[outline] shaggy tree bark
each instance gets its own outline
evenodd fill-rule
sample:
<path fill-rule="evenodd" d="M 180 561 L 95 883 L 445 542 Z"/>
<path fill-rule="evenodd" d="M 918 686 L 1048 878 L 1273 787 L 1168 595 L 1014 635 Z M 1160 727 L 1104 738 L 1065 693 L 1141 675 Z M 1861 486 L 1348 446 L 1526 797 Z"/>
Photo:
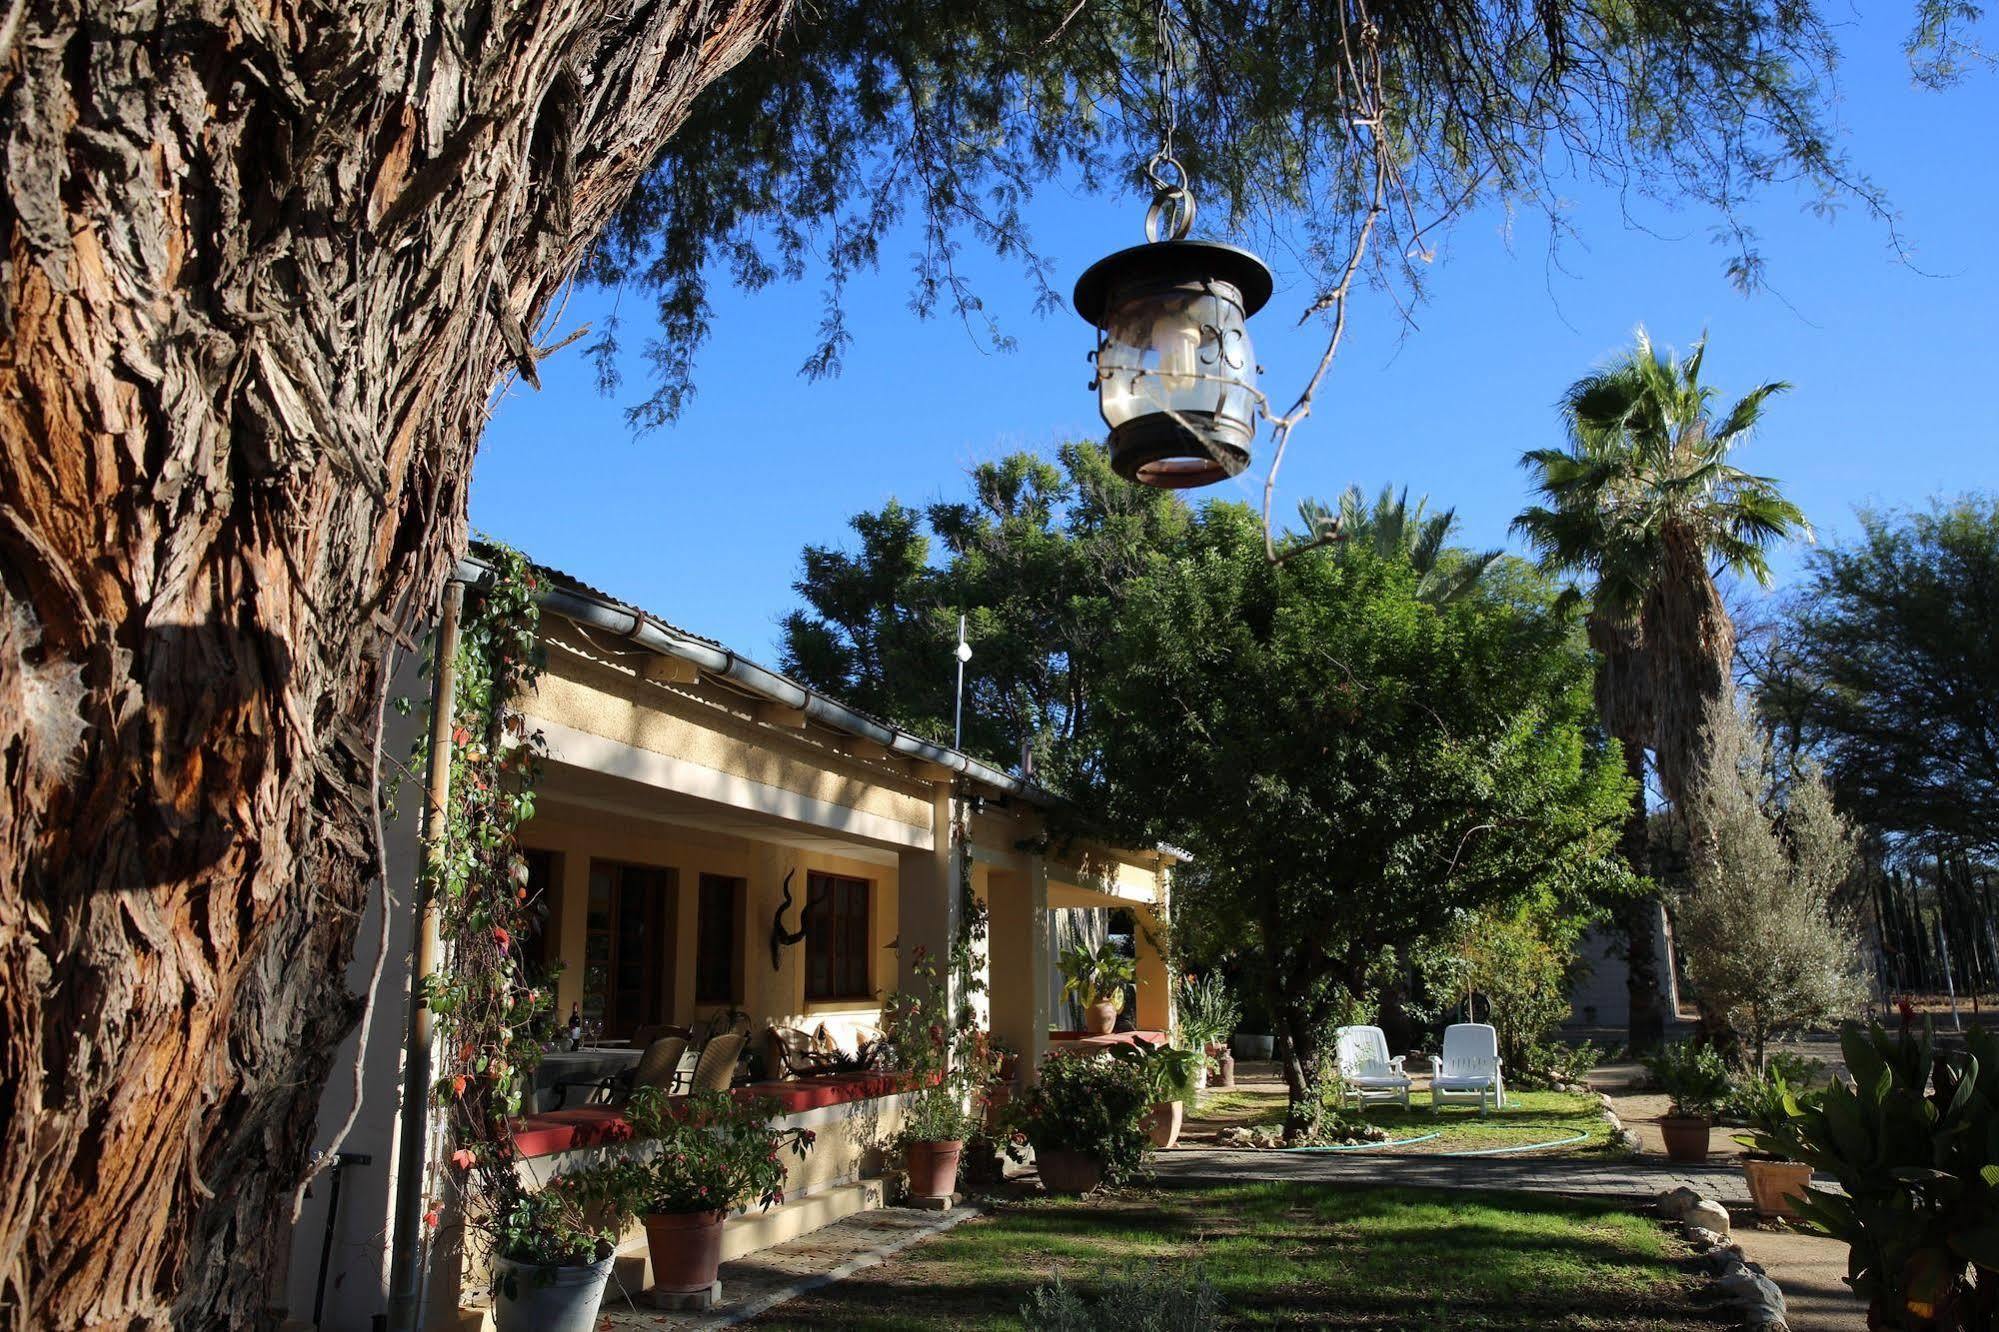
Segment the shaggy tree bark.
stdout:
<path fill-rule="evenodd" d="M 9 0 L 0 14 L 0 937 L 0 1328 L 268 1324 L 290 1209 L 333 1050 L 358 1013 L 343 978 L 376 856 L 365 806 L 390 644 L 424 616 L 462 544 L 468 467 L 498 373 L 535 377 L 531 332 L 601 226 L 708 83 L 777 31 L 788 0 L 174 0 L 112 5 L 83 0 Z"/>
<path fill-rule="evenodd" d="M 1594 690 L 1600 719 L 1622 747 L 1627 773 L 1636 786 L 1620 839 L 1620 853 L 1633 873 L 1642 877 L 1649 872 L 1649 822 L 1645 788 L 1646 750 L 1656 721 L 1655 680 L 1643 630 L 1638 622 L 1622 624 L 1602 613 L 1592 613 L 1585 626 L 1590 643 L 1599 655 Z M 1650 1050 L 1663 1042 L 1667 1018 L 1660 992 L 1660 960 L 1655 930 L 1660 900 L 1655 893 L 1619 902 L 1614 921 L 1627 964 L 1627 1039 L 1634 1050 Z"/>

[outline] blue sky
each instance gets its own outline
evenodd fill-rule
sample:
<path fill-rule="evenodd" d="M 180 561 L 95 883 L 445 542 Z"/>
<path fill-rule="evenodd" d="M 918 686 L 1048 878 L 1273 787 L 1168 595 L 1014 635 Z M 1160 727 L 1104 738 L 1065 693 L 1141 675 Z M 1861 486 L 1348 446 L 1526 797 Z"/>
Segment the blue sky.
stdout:
<path fill-rule="evenodd" d="M 1709 332 L 1707 379 L 1729 398 L 1770 377 L 1793 381 L 1740 461 L 1780 479 L 1826 537 L 1851 533 L 1855 505 L 1919 505 L 1932 495 L 1999 486 L 1999 381 L 1991 346 L 1999 267 L 1990 239 L 1999 207 L 1999 76 L 1981 73 L 1942 93 L 1913 88 L 1899 47 L 1911 10 L 1899 2 L 1855 14 L 1842 28 L 1841 117 L 1855 161 L 1892 197 L 1914 266 L 1898 261 L 1885 226 L 1852 209 L 1829 222 L 1803 209 L 1803 196 L 1773 190 L 1752 211 L 1774 290 L 1744 298 L 1729 285 L 1707 213 L 1637 205 L 1634 227 L 1611 192 L 1575 185 L 1569 215 L 1580 235 L 1549 262 L 1545 221 L 1488 211 L 1461 218 L 1440 247 L 1411 329 L 1384 295 L 1362 294 L 1338 365 L 1285 462 L 1278 511 L 1288 516 L 1299 498 L 1394 482 L 1458 510 L 1466 545 L 1502 545 L 1525 496 L 1520 451 L 1560 439 L 1553 406 L 1564 386 L 1647 324 L 1657 341 L 1681 345 Z M 670 620 L 769 661 L 804 544 L 844 541 L 848 515 L 894 496 L 913 504 L 961 494 L 964 468 L 980 459 L 1103 433 L 1088 386 L 1089 330 L 1069 311 L 1037 317 L 1018 271 L 968 251 L 966 269 L 1019 348 L 990 355 L 954 319 L 920 321 L 907 309 L 909 274 L 895 260 L 848 292 L 855 340 L 839 379 L 809 384 L 794 372 L 811 350 L 821 294 L 811 282 L 749 295 L 717 287 L 713 335 L 699 355 L 698 397 L 677 426 L 634 439 L 621 408 L 643 391 L 644 296 L 625 295 L 626 387 L 607 400 L 574 346 L 544 363 L 541 393 L 517 386 L 497 407 L 473 473 L 473 525 Z M 1091 260 L 1137 240 L 1143 201 L 1047 190 L 1028 215 L 1064 291 Z M 1252 327 L 1267 389 L 1278 403 L 1294 397 L 1324 344 L 1318 324 L 1295 327 L 1310 290 L 1271 253 L 1280 290 Z M 561 330 L 603 317 L 611 296 L 583 289 L 568 304 Z M 1250 500 L 1260 493 L 1262 453 L 1251 474 L 1209 492 Z M 1798 551 L 1777 556 L 1779 578 L 1796 575 Z"/>

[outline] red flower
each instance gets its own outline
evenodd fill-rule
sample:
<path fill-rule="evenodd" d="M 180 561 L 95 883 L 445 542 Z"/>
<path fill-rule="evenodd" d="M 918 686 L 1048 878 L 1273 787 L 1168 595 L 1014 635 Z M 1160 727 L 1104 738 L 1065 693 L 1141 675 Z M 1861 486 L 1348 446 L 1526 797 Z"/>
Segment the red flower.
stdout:
<path fill-rule="evenodd" d="M 440 1213 L 438 1209 L 434 1208 L 426 1212 L 424 1216 L 424 1222 L 426 1226 L 433 1229 L 439 1224 L 440 1218 Z"/>
<path fill-rule="evenodd" d="M 502 952 L 507 951 L 511 940 L 509 932 L 503 926 L 494 926 L 493 931 L 493 936 Z"/>
<path fill-rule="evenodd" d="M 465 1074 L 455 1075 L 452 1081 L 454 1095 L 462 1097 L 467 1081 Z"/>

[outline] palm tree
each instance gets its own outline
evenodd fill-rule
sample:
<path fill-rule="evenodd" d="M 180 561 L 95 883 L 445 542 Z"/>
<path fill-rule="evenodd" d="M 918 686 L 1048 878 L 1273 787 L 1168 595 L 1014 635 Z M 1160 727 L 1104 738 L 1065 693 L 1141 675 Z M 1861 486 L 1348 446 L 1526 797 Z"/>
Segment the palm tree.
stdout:
<path fill-rule="evenodd" d="M 1310 498 L 1299 505 L 1300 518 L 1313 542 L 1337 541 L 1339 551 L 1365 547 L 1384 559 L 1406 559 L 1418 577 L 1417 598 L 1438 606 L 1455 602 L 1475 588 L 1488 568 L 1505 553 L 1500 550 L 1471 552 L 1445 546 L 1457 527 L 1454 508 L 1428 514 L 1428 496 L 1419 499 L 1413 511 L 1409 508 L 1407 487 L 1398 494 L 1392 485 L 1385 486 L 1370 509 L 1359 486 L 1351 486 L 1341 495 L 1337 512 Z"/>
<path fill-rule="evenodd" d="M 1714 390 L 1701 383 L 1705 338 L 1683 359 L 1656 351 L 1642 326 L 1629 353 L 1571 385 L 1561 404 L 1569 447 L 1531 450 L 1522 457 L 1544 502 L 1524 509 L 1512 525 L 1538 551 L 1544 569 L 1583 575 L 1591 583 L 1587 634 L 1600 659 L 1595 692 L 1603 725 L 1624 747 L 1628 769 L 1641 785 L 1625 832 L 1624 851 L 1636 872 L 1645 870 L 1644 750 L 1652 748 L 1661 793 L 1682 811 L 1706 767 L 1705 716 L 1729 691 L 1735 632 L 1713 576 L 1723 570 L 1770 585 L 1766 550 L 1773 542 L 1812 531 L 1800 510 L 1780 493 L 1775 482 L 1732 466 L 1728 456 L 1752 432 L 1768 399 L 1790 386 L 1767 382 L 1737 401 L 1718 422 L 1712 412 Z M 1628 904 L 1623 923 L 1631 965 L 1632 1044 L 1651 1044 L 1662 1035 L 1653 933 L 1658 907 L 1648 898 Z"/>

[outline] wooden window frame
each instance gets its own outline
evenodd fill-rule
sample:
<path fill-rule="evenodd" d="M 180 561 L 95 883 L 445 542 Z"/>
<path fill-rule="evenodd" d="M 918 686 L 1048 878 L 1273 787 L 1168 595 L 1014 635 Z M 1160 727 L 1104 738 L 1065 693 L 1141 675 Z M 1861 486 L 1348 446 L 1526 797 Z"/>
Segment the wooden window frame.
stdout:
<path fill-rule="evenodd" d="M 812 870 L 807 877 L 807 899 L 804 982 L 804 998 L 809 1003 L 871 1002 L 875 997 L 873 944 L 874 880 Z M 825 970 L 828 976 L 822 985 L 817 979 L 818 961 L 827 948 Z M 853 969 L 858 968 L 858 988 L 853 987 Z M 859 905 L 857 913 L 850 904 L 857 894 Z"/>
<path fill-rule="evenodd" d="M 737 876 L 702 873 L 697 878 L 694 964 L 695 982 L 694 999 L 697 1005 L 736 1006 L 743 1002 L 744 966 L 742 960 L 747 881 Z M 723 949 L 713 947 L 718 942 L 711 934 L 721 933 L 712 929 L 708 912 L 711 890 L 727 896 L 729 922 Z M 709 970 L 718 955 L 726 967 L 726 983 L 718 990 L 709 983 L 714 979 Z"/>

